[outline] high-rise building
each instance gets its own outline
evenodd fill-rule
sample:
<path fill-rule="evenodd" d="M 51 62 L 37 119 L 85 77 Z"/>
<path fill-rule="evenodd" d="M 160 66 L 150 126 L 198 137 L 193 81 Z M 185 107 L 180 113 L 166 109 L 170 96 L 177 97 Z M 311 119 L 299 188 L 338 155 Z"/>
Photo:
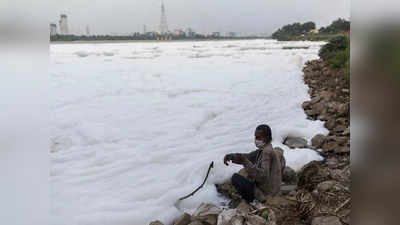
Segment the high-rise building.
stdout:
<path fill-rule="evenodd" d="M 187 28 L 186 31 L 186 36 L 189 37 L 193 37 L 197 34 L 196 33 L 193 29 L 189 28 Z"/>
<path fill-rule="evenodd" d="M 167 34 L 168 32 L 168 26 L 167 19 L 165 11 L 164 3 L 162 0 L 161 5 L 161 11 L 160 28 L 160 34 Z"/>
<path fill-rule="evenodd" d="M 60 33 L 63 35 L 65 35 L 69 34 L 68 23 L 67 19 L 67 15 L 65 14 L 61 14 L 59 24 Z"/>
<path fill-rule="evenodd" d="M 143 25 L 143 34 L 146 34 L 147 33 L 147 29 L 146 25 Z"/>
<path fill-rule="evenodd" d="M 90 36 L 90 29 L 88 24 L 86 27 L 86 36 Z"/>
<path fill-rule="evenodd" d="M 50 23 L 50 36 L 53 36 L 57 34 L 57 25 L 54 23 Z"/>

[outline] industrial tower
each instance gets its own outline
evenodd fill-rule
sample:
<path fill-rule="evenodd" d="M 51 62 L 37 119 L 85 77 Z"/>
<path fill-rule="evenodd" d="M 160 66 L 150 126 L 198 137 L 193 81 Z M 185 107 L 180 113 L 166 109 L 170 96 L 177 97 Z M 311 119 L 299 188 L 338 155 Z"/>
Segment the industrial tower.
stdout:
<path fill-rule="evenodd" d="M 168 27 L 166 13 L 165 14 L 165 9 L 164 5 L 163 0 L 161 2 L 161 12 L 160 29 L 160 34 L 163 35 L 167 34 L 168 32 Z"/>
<path fill-rule="evenodd" d="M 57 25 L 54 23 L 50 23 L 50 36 L 58 35 L 57 34 Z"/>
<path fill-rule="evenodd" d="M 90 36 L 90 29 L 88 24 L 86 27 L 86 36 Z"/>

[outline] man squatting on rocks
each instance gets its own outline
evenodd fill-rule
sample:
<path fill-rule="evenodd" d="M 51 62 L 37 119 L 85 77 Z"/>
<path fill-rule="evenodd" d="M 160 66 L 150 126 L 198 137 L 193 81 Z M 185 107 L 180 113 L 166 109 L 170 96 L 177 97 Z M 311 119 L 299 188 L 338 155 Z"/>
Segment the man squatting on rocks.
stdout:
<path fill-rule="evenodd" d="M 257 127 L 255 131 L 255 144 L 258 149 L 249 153 L 234 153 L 225 155 L 224 162 L 228 167 L 228 161 L 237 164 L 243 165 L 244 168 L 248 175 L 247 178 L 237 173 L 233 174 L 231 181 L 232 184 L 239 193 L 243 199 L 250 203 L 255 199 L 261 202 L 265 202 L 265 195 L 275 195 L 279 192 L 282 179 L 282 173 L 286 163 L 282 154 L 274 150 L 271 143 L 272 140 L 271 129 L 268 125 L 262 124 Z"/>

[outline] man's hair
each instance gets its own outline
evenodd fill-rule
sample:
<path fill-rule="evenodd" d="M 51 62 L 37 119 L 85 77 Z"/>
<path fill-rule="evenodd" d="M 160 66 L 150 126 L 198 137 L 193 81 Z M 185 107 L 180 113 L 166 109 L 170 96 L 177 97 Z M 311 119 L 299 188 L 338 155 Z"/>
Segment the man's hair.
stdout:
<path fill-rule="evenodd" d="M 262 131 L 267 140 L 267 144 L 269 144 L 272 140 L 272 134 L 271 129 L 268 125 L 264 124 L 260 124 L 262 125 L 257 126 L 256 130 Z"/>

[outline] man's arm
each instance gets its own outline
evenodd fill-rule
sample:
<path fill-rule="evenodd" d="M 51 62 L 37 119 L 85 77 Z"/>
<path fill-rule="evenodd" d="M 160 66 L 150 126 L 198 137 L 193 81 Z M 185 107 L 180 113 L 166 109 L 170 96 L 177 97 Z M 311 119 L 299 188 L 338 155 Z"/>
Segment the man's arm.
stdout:
<path fill-rule="evenodd" d="M 249 176 L 259 183 L 262 183 L 269 179 L 271 159 L 271 157 L 263 152 L 262 154 L 263 154 L 262 160 L 260 168 L 257 168 L 256 165 L 246 158 L 244 158 L 243 163 L 243 165 L 245 169 Z"/>
<path fill-rule="evenodd" d="M 257 151 L 252 151 L 254 152 L 246 153 L 237 153 L 227 154 L 224 158 L 224 162 L 227 166 L 227 161 L 231 161 L 236 164 L 243 165 L 244 161 L 244 159 L 250 160 L 251 161 L 255 161 L 256 155 L 257 155 Z"/>

